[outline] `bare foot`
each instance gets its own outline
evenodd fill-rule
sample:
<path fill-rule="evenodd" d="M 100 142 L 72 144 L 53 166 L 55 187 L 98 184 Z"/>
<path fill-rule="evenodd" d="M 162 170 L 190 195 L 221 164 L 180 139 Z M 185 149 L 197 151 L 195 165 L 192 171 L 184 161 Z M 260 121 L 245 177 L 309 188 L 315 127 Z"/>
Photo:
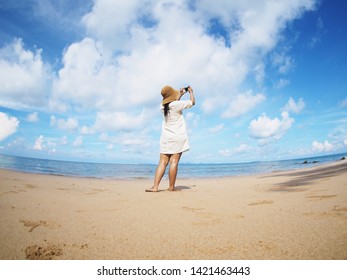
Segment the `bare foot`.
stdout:
<path fill-rule="evenodd" d="M 168 188 L 167 191 L 176 191 L 176 189 L 174 188 Z"/>
<path fill-rule="evenodd" d="M 159 190 L 153 187 L 152 187 L 148 189 L 145 189 L 145 192 L 159 192 Z"/>

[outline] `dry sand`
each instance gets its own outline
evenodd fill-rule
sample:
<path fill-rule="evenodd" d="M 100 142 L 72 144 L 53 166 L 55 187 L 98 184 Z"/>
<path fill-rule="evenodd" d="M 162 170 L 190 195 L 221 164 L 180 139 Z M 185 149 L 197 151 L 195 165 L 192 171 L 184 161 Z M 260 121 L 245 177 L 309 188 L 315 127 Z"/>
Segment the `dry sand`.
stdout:
<path fill-rule="evenodd" d="M 151 180 L 107 180 L 28 174 L 4 170 L 0 170 L 0 259 L 192 259 L 347 259 L 347 162 L 341 161 L 329 165 L 296 171 L 278 172 L 265 175 L 211 179 L 178 179 L 176 192 L 145 193 L 144 189 L 151 186 Z M 161 189 L 167 189 L 167 180 L 161 183 Z"/>

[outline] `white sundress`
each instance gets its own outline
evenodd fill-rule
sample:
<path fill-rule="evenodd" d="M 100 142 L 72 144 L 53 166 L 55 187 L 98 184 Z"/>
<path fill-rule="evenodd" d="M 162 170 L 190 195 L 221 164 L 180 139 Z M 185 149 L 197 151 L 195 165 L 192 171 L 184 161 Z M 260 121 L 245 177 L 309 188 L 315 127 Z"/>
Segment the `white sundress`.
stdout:
<path fill-rule="evenodd" d="M 166 118 L 164 115 L 162 126 L 162 131 L 160 141 L 160 153 L 165 154 L 175 154 L 187 151 L 190 148 L 189 143 L 186 126 L 185 120 L 182 113 L 182 110 L 193 107 L 193 104 L 191 100 L 186 100 L 182 101 L 180 100 L 178 101 L 174 101 L 169 104 L 169 112 Z M 164 106 L 161 106 L 162 111 L 164 111 Z"/>

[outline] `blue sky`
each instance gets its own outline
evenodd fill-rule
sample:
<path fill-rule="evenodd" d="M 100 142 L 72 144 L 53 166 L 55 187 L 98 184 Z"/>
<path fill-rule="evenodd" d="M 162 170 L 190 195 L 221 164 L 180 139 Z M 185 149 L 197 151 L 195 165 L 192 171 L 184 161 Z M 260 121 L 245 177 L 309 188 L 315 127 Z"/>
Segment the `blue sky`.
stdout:
<path fill-rule="evenodd" d="M 344 0 L 289 0 L 209 1 L 97 0 L 91 1 L 45 0 L 31 0 L 19 1 L 1 0 L 0 8 L 0 154 L 64 160 L 127 163 L 157 163 L 162 116 L 159 109 L 161 88 L 168 84 L 178 88 L 191 84 L 197 99 L 196 105 L 185 113 L 192 149 L 183 155 L 182 162 L 203 163 L 236 162 L 298 158 L 347 152 L 347 22 L 344 14 L 347 4 Z"/>

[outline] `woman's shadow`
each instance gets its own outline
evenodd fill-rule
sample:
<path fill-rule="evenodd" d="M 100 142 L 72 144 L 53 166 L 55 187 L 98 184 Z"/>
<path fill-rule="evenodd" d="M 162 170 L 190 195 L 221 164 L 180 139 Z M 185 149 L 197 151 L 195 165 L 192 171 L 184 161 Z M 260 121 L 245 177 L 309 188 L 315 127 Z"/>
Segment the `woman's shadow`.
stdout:
<path fill-rule="evenodd" d="M 195 185 L 193 186 L 175 186 L 175 191 L 182 191 L 192 189 L 190 188 L 195 187 Z M 168 189 L 167 191 L 169 191 Z"/>

